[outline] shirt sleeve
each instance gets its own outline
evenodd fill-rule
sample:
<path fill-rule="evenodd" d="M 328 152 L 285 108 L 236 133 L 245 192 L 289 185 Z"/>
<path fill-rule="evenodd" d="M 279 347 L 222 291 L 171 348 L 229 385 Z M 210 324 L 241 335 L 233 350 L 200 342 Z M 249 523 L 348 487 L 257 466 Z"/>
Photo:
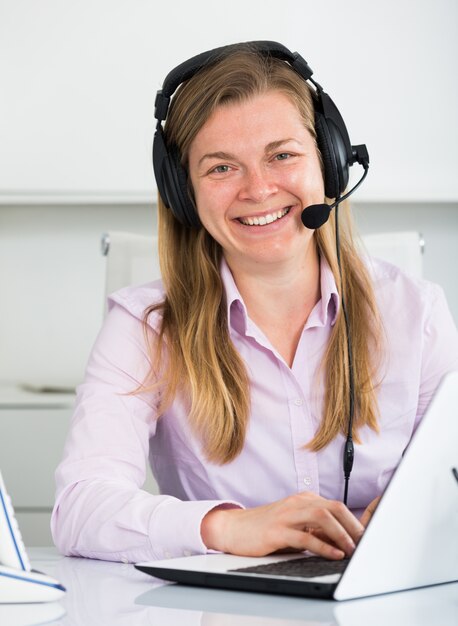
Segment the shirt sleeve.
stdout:
<path fill-rule="evenodd" d="M 430 292 L 429 306 L 426 310 L 423 337 L 420 390 L 416 421 L 416 426 L 425 412 L 443 376 L 450 371 L 458 370 L 458 332 L 450 311 L 442 287 L 430 283 L 431 294 Z"/>
<path fill-rule="evenodd" d="M 150 392 L 133 393 L 145 379 L 150 368 L 142 322 L 120 306 L 115 305 L 109 313 L 91 353 L 84 382 L 78 389 L 76 404 L 62 460 L 56 471 L 56 499 L 51 521 L 51 528 L 55 544 L 63 554 L 116 561 L 133 562 L 153 560 L 207 552 L 200 533 L 201 522 L 206 513 L 217 506 L 240 507 L 239 503 L 216 501 L 183 501 L 168 495 L 153 495 L 141 489 L 145 480 L 150 438 L 154 436 L 157 416 L 157 394 Z"/>

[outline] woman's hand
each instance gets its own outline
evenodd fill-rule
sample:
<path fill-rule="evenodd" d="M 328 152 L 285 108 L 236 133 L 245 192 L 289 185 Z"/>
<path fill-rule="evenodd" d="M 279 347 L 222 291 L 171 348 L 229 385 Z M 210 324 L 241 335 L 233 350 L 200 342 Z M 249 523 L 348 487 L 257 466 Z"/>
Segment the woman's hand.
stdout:
<path fill-rule="evenodd" d="M 340 559 L 353 553 L 356 544 L 364 531 L 364 527 L 343 503 L 326 499 L 308 492 L 290 496 L 280 501 L 250 509 L 214 509 L 204 517 L 201 527 L 202 538 L 207 548 L 233 554 L 248 556 L 262 556 L 279 551 L 300 551 L 309 550 L 318 555 L 332 559 Z"/>
<path fill-rule="evenodd" d="M 378 496 L 368 505 L 360 519 L 361 524 L 366 528 L 380 500 L 381 496 Z"/>

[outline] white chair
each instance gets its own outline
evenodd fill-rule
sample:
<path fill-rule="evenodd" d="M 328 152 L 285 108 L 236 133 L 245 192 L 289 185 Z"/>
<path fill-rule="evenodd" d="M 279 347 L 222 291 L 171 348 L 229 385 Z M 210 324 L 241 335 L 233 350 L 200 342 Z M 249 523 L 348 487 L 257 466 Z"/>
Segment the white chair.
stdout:
<path fill-rule="evenodd" d="M 160 273 L 157 246 L 157 237 L 141 235 L 117 231 L 111 231 L 102 235 L 101 240 L 101 246 L 102 254 L 106 257 L 105 300 L 105 315 L 107 311 L 107 296 L 111 293 L 126 286 L 145 283 L 160 278 Z M 148 463 L 146 479 L 143 489 L 154 494 L 159 494 L 159 489 Z"/>
<path fill-rule="evenodd" d="M 121 288 L 127 286 L 145 283 L 160 278 L 160 272 L 157 245 L 157 236 L 153 235 L 149 236 L 117 231 L 110 231 L 101 236 L 101 246 L 102 254 L 106 257 L 105 290 L 105 304 L 108 295 Z"/>
<path fill-rule="evenodd" d="M 103 253 L 106 257 L 106 271 L 105 292 L 106 296 L 125 286 L 140 284 L 160 278 L 160 272 L 157 248 L 157 236 L 153 235 L 149 236 L 117 231 L 111 231 L 102 235 L 101 244 Z M 378 257 L 394 264 L 415 277 L 423 277 L 423 266 L 424 240 L 421 234 L 416 231 L 397 231 L 399 232 L 369 234 L 362 236 L 362 252 L 366 251 L 371 256 Z"/>
<path fill-rule="evenodd" d="M 407 273 L 416 278 L 422 278 L 423 274 L 423 257 L 425 245 L 423 236 L 418 231 L 397 231 L 399 232 L 369 234 L 362 236 L 363 249 L 371 256 L 380 258 L 390 262 L 399 267 Z"/>

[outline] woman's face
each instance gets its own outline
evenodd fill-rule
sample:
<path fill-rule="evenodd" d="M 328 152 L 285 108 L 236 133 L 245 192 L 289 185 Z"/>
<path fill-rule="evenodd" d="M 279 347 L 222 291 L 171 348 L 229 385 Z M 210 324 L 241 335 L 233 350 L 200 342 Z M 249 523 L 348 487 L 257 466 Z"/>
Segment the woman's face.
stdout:
<path fill-rule="evenodd" d="M 312 137 L 304 125 L 296 106 L 281 92 L 271 91 L 240 103 L 235 103 L 219 107 L 206 122 L 191 143 L 189 155 L 189 171 L 199 216 L 204 227 L 222 247 L 229 266 L 249 268 L 252 263 L 269 265 L 297 257 L 302 260 L 314 232 L 306 229 L 301 222 L 301 213 L 304 207 L 324 201 L 324 187 L 318 154 Z"/>

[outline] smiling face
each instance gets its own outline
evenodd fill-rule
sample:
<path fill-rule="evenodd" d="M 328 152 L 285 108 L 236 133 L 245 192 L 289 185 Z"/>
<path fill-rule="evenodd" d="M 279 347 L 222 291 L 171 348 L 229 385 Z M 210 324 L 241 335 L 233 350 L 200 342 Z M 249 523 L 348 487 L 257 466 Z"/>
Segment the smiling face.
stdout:
<path fill-rule="evenodd" d="M 314 139 L 306 128 L 297 108 L 288 97 L 278 91 L 270 91 L 239 103 L 233 103 L 218 107 L 197 134 L 191 144 L 189 152 L 189 173 L 200 219 L 204 227 L 222 247 L 230 269 L 241 268 L 248 270 L 253 265 L 303 261 L 314 233 L 304 227 L 301 221 L 301 212 L 307 205 L 324 202 L 324 187 L 319 158 Z"/>

